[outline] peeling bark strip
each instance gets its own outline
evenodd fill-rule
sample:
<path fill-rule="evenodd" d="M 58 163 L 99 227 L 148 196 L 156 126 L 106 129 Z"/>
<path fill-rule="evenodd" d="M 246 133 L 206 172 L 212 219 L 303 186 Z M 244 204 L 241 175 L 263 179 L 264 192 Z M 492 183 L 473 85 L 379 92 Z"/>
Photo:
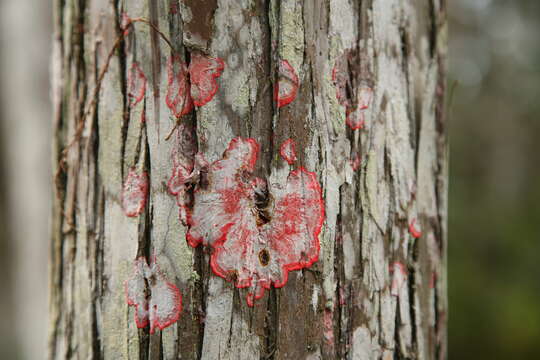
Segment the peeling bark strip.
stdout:
<path fill-rule="evenodd" d="M 446 62 L 446 13 L 444 0 L 401 1 L 397 0 L 272 0 L 56 1 L 55 6 L 54 66 L 54 151 L 57 171 L 51 246 L 49 358 L 54 359 L 83 358 L 160 359 L 446 359 L 446 288 L 447 150 L 444 105 Z M 234 138 L 253 139 L 259 146 L 258 159 L 231 178 L 230 202 L 221 203 L 233 221 L 216 221 L 216 229 L 196 227 L 217 208 L 203 197 L 213 197 L 220 184 L 214 177 L 228 143 Z M 182 294 L 182 316 L 174 323 L 171 311 L 148 327 L 138 327 L 156 315 L 139 311 L 174 287 Z M 133 263 L 152 254 L 160 265 L 160 287 L 153 290 L 144 273 L 130 289 L 137 292 L 126 301 L 125 284 L 133 278 Z M 277 230 L 302 236 L 280 250 Z M 202 235 L 190 243 L 207 242 L 210 246 L 193 248 L 186 240 L 187 233 Z M 324 208 L 314 202 L 319 184 Z M 323 228 L 317 228 L 322 209 L 326 212 Z M 169 140 L 158 129 L 172 129 Z M 282 258 L 292 249 L 295 260 Z M 147 173 L 142 183 L 133 174 Z M 147 188 L 147 197 L 133 190 Z M 150 297 L 136 293 L 143 287 Z"/>

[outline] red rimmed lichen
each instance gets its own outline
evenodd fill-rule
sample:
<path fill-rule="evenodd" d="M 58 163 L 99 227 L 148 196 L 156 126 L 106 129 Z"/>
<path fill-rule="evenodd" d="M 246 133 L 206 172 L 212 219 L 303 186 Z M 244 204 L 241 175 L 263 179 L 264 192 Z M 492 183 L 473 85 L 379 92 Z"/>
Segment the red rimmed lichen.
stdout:
<path fill-rule="evenodd" d="M 182 308 L 182 298 L 179 289 L 173 284 L 167 281 L 165 277 L 161 272 L 154 258 L 149 267 L 145 258 L 141 257 L 134 261 L 134 269 L 132 277 L 125 282 L 125 290 L 127 305 L 136 307 L 135 316 L 135 321 L 138 328 L 143 328 L 150 325 L 150 333 L 153 334 L 156 328 L 163 329 L 174 323 L 179 319 Z"/>
<path fill-rule="evenodd" d="M 191 94 L 194 104 L 199 107 L 204 105 L 212 100 L 218 89 L 218 84 L 216 79 L 220 77 L 222 72 L 224 69 L 224 63 L 222 59 L 205 56 L 199 53 L 193 53 L 191 59 L 189 70 L 191 86 Z"/>
<path fill-rule="evenodd" d="M 211 101 L 218 89 L 217 79 L 221 74 L 224 69 L 224 63 L 222 59 L 209 57 L 200 53 L 193 53 L 189 67 L 188 68 L 179 56 L 170 56 L 168 63 L 168 86 L 166 98 L 166 103 L 173 113 L 175 117 L 179 118 L 191 112 L 194 105 L 200 107 Z"/>
<path fill-rule="evenodd" d="M 121 200 L 122 207 L 126 216 L 131 217 L 137 216 L 143 211 L 146 204 L 148 193 L 148 177 L 146 172 L 142 172 L 139 174 L 135 168 L 131 168 L 124 182 L 122 191 Z"/>
<path fill-rule="evenodd" d="M 346 111 L 346 125 L 353 130 L 357 130 L 363 128 L 365 124 L 365 115 L 363 111 L 357 109 L 347 108 Z"/>
<path fill-rule="evenodd" d="M 146 90 L 147 79 L 144 73 L 137 62 L 133 62 L 129 71 L 128 76 L 128 89 L 129 107 L 131 108 L 138 104 L 144 97 Z"/>
<path fill-rule="evenodd" d="M 231 141 L 221 160 L 214 162 L 205 169 L 206 179 L 204 186 L 198 185 L 194 192 L 193 207 L 189 214 L 188 223 L 190 227 L 187 236 L 188 243 L 194 247 L 200 244 L 213 247 L 210 263 L 215 274 L 229 281 L 233 281 L 238 288 L 248 288 L 247 302 L 250 307 L 273 285 L 277 288 L 282 287 L 286 284 L 289 271 L 297 270 L 308 267 L 318 260 L 320 246 L 318 237 L 324 220 L 324 210 L 320 187 L 315 174 L 302 168 L 290 172 L 285 186 L 269 185 L 263 180 L 252 175 L 260 146 L 252 139 L 235 138 Z"/>
<path fill-rule="evenodd" d="M 166 104 L 172 112 L 175 117 L 179 118 L 191 112 L 193 108 L 193 101 L 190 92 L 190 85 L 188 77 L 188 70 L 185 64 L 179 56 L 175 55 L 170 57 L 168 63 L 168 84 L 166 98 Z"/>
<path fill-rule="evenodd" d="M 413 219 L 409 225 L 409 233 L 410 233 L 412 237 L 416 239 L 421 237 L 423 233 L 415 228 L 416 219 Z"/>
<path fill-rule="evenodd" d="M 287 60 L 281 60 L 279 64 L 278 71 L 278 77 L 277 82 L 274 87 L 274 98 L 277 104 L 278 108 L 285 106 L 292 102 L 296 97 L 298 91 L 299 83 L 299 79 L 294 69 Z"/>
<path fill-rule="evenodd" d="M 291 165 L 297 160 L 295 144 L 294 140 L 290 138 L 283 142 L 283 143 L 280 148 L 280 154 L 283 159 L 290 165 Z"/>

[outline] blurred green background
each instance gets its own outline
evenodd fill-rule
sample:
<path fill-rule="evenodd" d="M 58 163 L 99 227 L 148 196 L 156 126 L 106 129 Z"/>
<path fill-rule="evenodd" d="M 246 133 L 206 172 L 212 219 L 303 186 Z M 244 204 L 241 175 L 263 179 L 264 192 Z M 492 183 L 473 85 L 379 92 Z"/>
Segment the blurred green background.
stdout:
<path fill-rule="evenodd" d="M 450 359 L 540 359 L 540 146 L 540 0 L 507 1 L 503 0 L 449 0 L 450 22 L 450 64 L 449 83 L 454 92 L 450 97 L 450 141 L 449 264 L 449 331 Z"/>
<path fill-rule="evenodd" d="M 450 24 L 449 94 L 450 164 L 449 241 L 449 359 L 540 359 L 540 149 L 539 143 L 540 128 L 540 0 L 447 0 Z M 51 195 L 50 154 L 51 114 L 48 89 L 51 30 L 50 1 L 2 0 L 0 4 L 0 235 L 0 273 L 3 279 L 0 297 L 0 359 L 42 359 L 46 344 L 48 226 Z"/>

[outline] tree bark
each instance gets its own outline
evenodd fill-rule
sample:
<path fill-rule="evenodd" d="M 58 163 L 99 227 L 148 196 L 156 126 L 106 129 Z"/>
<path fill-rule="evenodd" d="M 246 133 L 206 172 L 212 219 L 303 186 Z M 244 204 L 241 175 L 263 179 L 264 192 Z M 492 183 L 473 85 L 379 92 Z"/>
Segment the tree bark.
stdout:
<path fill-rule="evenodd" d="M 446 359 L 446 293 L 447 149 L 445 115 L 446 17 L 444 0 L 401 1 L 397 0 L 260 0 L 156 1 L 100 0 L 56 0 L 53 66 L 53 98 L 55 110 L 54 154 L 56 178 L 50 269 L 50 358 L 181 359 Z M 196 50 L 224 60 L 225 66 L 214 100 L 181 119 L 208 161 L 219 160 L 232 137 L 252 137 L 261 145 L 255 175 L 277 182 L 284 180 L 289 167 L 277 156 L 281 143 L 290 137 L 296 141 L 298 164 L 316 173 L 322 188 L 326 215 L 321 235 L 319 261 L 309 268 L 291 272 L 286 286 L 268 291 L 252 308 L 245 305 L 245 292 L 211 273 L 208 251 L 191 247 L 185 242 L 186 229 L 178 218 L 178 206 L 166 187 L 172 168 L 170 157 L 176 142 L 165 138 L 176 123 L 165 103 L 167 87 L 167 62 L 172 50 L 155 30 L 143 23 L 134 23 L 112 56 L 102 82 L 98 78 L 117 39 L 122 38 L 122 13 L 132 18 L 146 18 L 170 40 L 175 52 L 187 58 Z M 123 284 L 130 276 L 135 258 L 154 254 L 164 274 L 183 293 L 183 312 L 177 323 L 153 334 L 136 327 L 133 308 L 126 303 Z M 345 125 L 345 108 L 338 103 L 331 73 L 335 62 L 355 51 L 352 76 L 372 86 L 374 96 L 362 129 L 353 131 Z M 133 165 L 146 169 L 150 180 L 148 203 L 140 217 L 126 217 L 120 204 L 123 181 Z M 279 59 L 287 59 L 301 79 L 297 97 L 290 105 L 277 109 L 272 88 Z M 128 70 L 137 61 L 148 80 L 143 101 L 130 108 L 127 90 Z M 405 284 L 398 293 L 391 287 L 397 276 L 395 262 L 405 265 Z M 423 234 L 415 240 L 408 231 L 413 219 Z M 359 153 L 361 166 L 354 172 L 348 162 Z"/>

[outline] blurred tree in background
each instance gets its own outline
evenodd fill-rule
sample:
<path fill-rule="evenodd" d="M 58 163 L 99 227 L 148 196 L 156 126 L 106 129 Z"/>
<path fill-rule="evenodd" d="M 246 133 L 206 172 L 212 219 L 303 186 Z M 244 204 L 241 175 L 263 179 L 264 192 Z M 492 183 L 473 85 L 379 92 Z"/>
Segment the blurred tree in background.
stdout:
<path fill-rule="evenodd" d="M 0 360 L 32 359 L 44 359 L 47 330 L 47 267 L 49 243 L 49 215 L 52 193 L 50 169 L 51 165 L 50 144 L 52 121 L 49 91 L 49 64 L 51 49 L 52 11 L 50 1 L 20 0 L 2 0 L 0 4 L 0 273 L 2 277 L 0 296 Z"/>
<path fill-rule="evenodd" d="M 536 0 L 505 1 L 501 0 L 458 0 L 450 3 L 451 28 L 450 47 L 450 85 L 454 84 L 454 93 L 450 109 L 451 125 L 450 137 L 451 151 L 449 222 L 449 323 L 450 359 L 540 359 L 538 343 L 540 336 L 540 271 L 538 265 L 540 253 L 540 157 L 538 149 L 540 102 L 540 2 Z"/>

